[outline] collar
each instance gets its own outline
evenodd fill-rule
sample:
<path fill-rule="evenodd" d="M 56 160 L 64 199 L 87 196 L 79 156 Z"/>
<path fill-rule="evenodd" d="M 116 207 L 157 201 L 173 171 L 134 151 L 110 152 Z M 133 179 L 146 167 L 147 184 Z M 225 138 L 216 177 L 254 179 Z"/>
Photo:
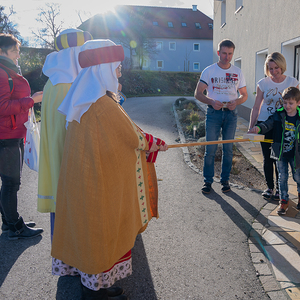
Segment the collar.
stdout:
<path fill-rule="evenodd" d="M 20 74 L 20 71 L 18 67 L 14 64 L 12 60 L 4 56 L 0 56 L 0 63 L 4 66 L 14 71 L 19 74 Z"/>
<path fill-rule="evenodd" d="M 276 110 L 279 112 L 285 112 L 286 114 L 286 112 L 283 106 L 280 108 Z M 300 116 L 300 108 L 298 105 L 297 108 L 296 107 L 298 114 L 299 118 Z"/>

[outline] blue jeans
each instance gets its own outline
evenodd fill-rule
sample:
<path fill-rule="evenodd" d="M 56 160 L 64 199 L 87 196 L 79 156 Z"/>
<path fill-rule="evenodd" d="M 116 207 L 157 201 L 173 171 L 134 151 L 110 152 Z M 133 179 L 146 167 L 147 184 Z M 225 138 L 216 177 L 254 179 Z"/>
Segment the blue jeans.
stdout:
<path fill-rule="evenodd" d="M 289 178 L 288 169 L 288 165 L 292 166 L 291 167 L 293 178 L 294 180 L 297 184 L 297 190 L 299 194 L 300 192 L 300 169 L 294 169 L 294 159 L 293 157 L 289 158 L 284 158 L 284 157 L 279 161 L 277 161 L 277 167 L 279 175 L 278 181 L 279 183 L 280 200 L 289 200 L 288 189 L 288 176 Z"/>
<path fill-rule="evenodd" d="M 206 141 L 213 141 L 217 140 L 222 132 L 222 140 L 234 139 L 236 129 L 237 121 L 237 109 L 232 111 L 228 110 L 224 111 L 220 110 L 216 110 L 212 107 L 208 105 L 206 116 Z M 214 145 L 207 145 L 204 158 L 204 165 L 203 170 L 204 182 L 212 183 L 214 175 L 214 167 L 215 155 L 218 145 L 216 144 Z M 222 170 L 220 179 L 221 183 L 228 182 L 232 165 L 232 159 L 233 153 L 232 149 L 233 143 L 229 143 L 227 144 L 223 144 L 222 163 Z"/>
<path fill-rule="evenodd" d="M 21 172 L 23 163 L 24 147 L 24 143 L 23 139 L 2 139 L 0 142 L 0 175 L 2 183 L 0 194 L 0 210 L 3 222 L 6 223 L 15 223 L 19 220 L 19 215 L 17 209 L 17 193 L 19 189 L 21 182 Z"/>

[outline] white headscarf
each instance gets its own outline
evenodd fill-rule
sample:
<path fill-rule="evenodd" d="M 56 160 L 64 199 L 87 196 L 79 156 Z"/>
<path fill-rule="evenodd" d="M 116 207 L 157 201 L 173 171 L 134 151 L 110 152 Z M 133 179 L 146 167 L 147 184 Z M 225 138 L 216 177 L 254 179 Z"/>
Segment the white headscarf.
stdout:
<path fill-rule="evenodd" d="M 57 110 L 66 116 L 66 127 L 68 126 L 68 122 L 75 120 L 79 123 L 82 116 L 90 107 L 94 103 L 100 98 L 106 94 L 106 91 L 110 91 L 117 94 L 118 84 L 118 79 L 116 73 L 116 69 L 120 64 L 124 57 L 124 51 L 123 56 L 120 60 L 107 63 L 102 63 L 83 68 L 78 75 L 75 80 L 65 98 Z M 89 40 L 81 48 L 82 52 L 89 49 L 96 49 L 113 46 L 120 47 L 115 45 L 111 40 Z"/>
<path fill-rule="evenodd" d="M 63 31 L 62 31 L 58 37 L 58 39 L 63 37 L 65 42 L 65 48 L 60 49 L 60 51 L 50 53 L 46 58 L 43 68 L 43 72 L 50 80 L 53 85 L 61 83 L 73 83 L 75 79 L 81 70 L 82 69 L 78 61 L 78 53 L 79 55 L 81 45 L 83 45 L 84 41 L 88 39 L 88 35 L 82 36 L 87 32 L 77 29 L 68 29 Z M 72 46 L 68 45 L 67 38 L 72 33 L 79 33 L 77 40 L 72 40 L 74 44 L 79 46 Z"/>

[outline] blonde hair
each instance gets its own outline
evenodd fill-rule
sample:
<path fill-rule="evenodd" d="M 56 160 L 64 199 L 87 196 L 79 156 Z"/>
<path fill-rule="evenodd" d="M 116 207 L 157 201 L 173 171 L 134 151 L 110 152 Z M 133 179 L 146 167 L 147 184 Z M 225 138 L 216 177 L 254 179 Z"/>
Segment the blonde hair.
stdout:
<path fill-rule="evenodd" d="M 273 62 L 281 69 L 282 73 L 283 74 L 286 70 L 286 61 L 284 57 L 281 53 L 277 52 L 272 52 L 274 53 L 269 54 L 266 59 L 265 62 L 264 67 L 264 71 L 265 75 L 269 77 L 270 75 L 268 63 L 269 65 L 269 62 Z"/>

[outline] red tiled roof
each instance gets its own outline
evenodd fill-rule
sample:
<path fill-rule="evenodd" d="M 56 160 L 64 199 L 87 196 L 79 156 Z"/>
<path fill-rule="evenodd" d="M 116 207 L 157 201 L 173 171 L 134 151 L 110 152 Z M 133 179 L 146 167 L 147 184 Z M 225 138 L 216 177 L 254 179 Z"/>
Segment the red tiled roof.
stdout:
<path fill-rule="evenodd" d="M 135 35 L 135 32 L 142 32 L 149 38 L 200 39 L 213 39 L 213 30 L 209 28 L 209 24 L 213 24 L 213 20 L 198 10 L 194 11 L 192 9 L 182 8 L 165 7 L 135 6 L 123 5 L 116 7 L 116 14 L 111 13 L 103 15 L 97 14 L 80 25 L 79 28 L 90 32 L 94 38 L 107 38 L 120 37 L 126 35 Z M 196 27 L 195 23 L 200 23 L 202 29 L 196 28 Z M 172 28 L 168 27 L 168 22 L 172 22 L 173 26 Z M 158 26 L 153 25 L 153 22 L 157 22 Z M 182 26 L 183 21 L 187 26 L 185 27 Z"/>

